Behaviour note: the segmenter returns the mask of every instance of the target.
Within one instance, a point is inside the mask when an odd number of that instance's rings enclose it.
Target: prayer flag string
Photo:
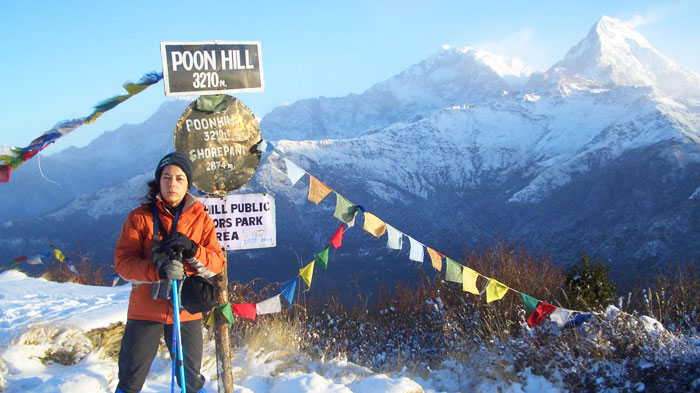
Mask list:
[[[337,249],[342,243],[342,236],[345,224],[349,227],[353,227],[356,216],[360,210],[364,213],[363,229],[377,239],[387,233],[387,248],[401,250],[403,237],[407,238],[410,244],[409,259],[422,264],[426,249],[433,268],[438,271],[442,271],[443,257],[446,265],[445,280],[462,284],[463,291],[478,295],[485,293],[487,303],[502,299],[510,291],[520,294],[526,307],[531,313],[527,324],[532,327],[537,326],[548,317],[560,327],[570,326],[582,323],[592,315],[578,311],[565,309],[543,302],[510,287],[492,278],[483,275],[455,261],[398,230],[377,216],[366,211],[364,207],[353,203],[309,173],[291,160],[271,143],[267,142],[266,148],[283,158],[287,168],[287,175],[293,186],[305,174],[309,175],[308,199],[318,205],[331,192],[336,193],[336,207],[333,215],[342,223],[329,242]],[[317,260],[325,269],[328,264],[328,245],[324,250],[318,253],[315,259],[301,269],[299,275],[310,289],[314,266]],[[487,280],[482,292],[477,289],[477,280],[480,276]]]
[[[54,127],[32,141],[28,146],[23,148],[13,147],[7,147],[0,150],[0,183],[4,183],[9,182],[11,171],[15,169],[61,137],[68,134],[77,128],[85,124],[90,124],[103,114],[162,79],[162,73],[156,72],[150,72],[142,76],[140,80],[134,83],[130,82],[125,83],[123,87],[127,92],[127,94],[118,95],[100,102],[93,108],[93,112],[88,116],[76,119],[60,121]]]

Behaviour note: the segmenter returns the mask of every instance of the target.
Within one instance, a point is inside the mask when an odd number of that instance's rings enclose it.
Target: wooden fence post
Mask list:
[[[232,358],[230,340],[230,326],[221,312],[214,311],[216,353],[218,381],[218,393],[234,393],[234,388],[232,369]],[[224,257],[226,262],[222,271],[215,277],[214,282],[216,293],[216,299],[218,304],[226,304],[228,300],[227,252],[224,249]]]

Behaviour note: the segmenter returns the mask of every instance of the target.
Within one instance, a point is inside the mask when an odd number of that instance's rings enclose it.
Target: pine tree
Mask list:
[[[567,270],[565,282],[565,287],[568,297],[569,307],[573,309],[585,310],[602,309],[608,305],[613,303],[616,295],[616,285],[610,280],[609,267],[605,262],[600,259],[591,261],[590,257],[582,252],[579,262],[570,266]]]

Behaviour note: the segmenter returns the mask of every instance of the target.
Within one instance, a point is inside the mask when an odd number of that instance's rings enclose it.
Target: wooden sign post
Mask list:
[[[220,198],[246,184],[254,174],[259,164],[261,154],[256,147],[262,140],[257,120],[251,111],[237,99],[224,93],[243,92],[264,92],[264,83],[260,42],[233,42],[214,41],[210,42],[162,42],[161,49],[166,96],[201,94],[199,98],[187,107],[176,124],[174,136],[175,150],[188,156],[193,164],[193,185],[208,196]],[[228,304],[227,250],[246,248],[274,247],[274,236],[252,235],[244,238],[245,230],[237,228],[239,223],[232,218],[215,220],[218,239],[224,249],[225,263],[223,271],[213,278],[218,305]],[[218,382],[218,393],[233,393],[233,383],[230,327],[223,314],[214,310]],[[258,214],[253,218],[241,219],[241,226],[251,226],[271,221]],[[240,240],[249,247],[231,247],[226,242]],[[208,208],[208,214],[219,214],[219,209]],[[226,212],[225,204],[220,209],[221,214]],[[268,206],[264,200],[260,206]],[[231,212],[234,205],[228,205]]]
[[[216,356],[218,380],[218,393],[233,393],[233,388],[232,359],[230,339],[230,327],[224,316],[219,312],[214,311],[215,327]],[[217,304],[226,304],[228,301],[228,282],[227,269],[225,268],[221,273],[214,277]],[[227,260],[226,249],[224,255]]]

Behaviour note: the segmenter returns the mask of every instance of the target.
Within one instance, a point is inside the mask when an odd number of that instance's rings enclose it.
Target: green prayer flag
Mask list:
[[[529,312],[533,312],[537,307],[540,301],[537,299],[524,293],[520,293],[520,295],[526,308]]]
[[[210,112],[221,112],[227,109],[230,104],[230,101],[228,96],[224,94],[219,94],[217,95],[203,95],[199,97],[196,101],[196,108],[201,111]]]
[[[354,221],[355,216],[357,212],[358,208],[357,206],[336,192],[336,206],[334,214],[334,217],[343,222],[349,224]]]
[[[328,245],[325,249],[317,254],[315,261],[319,263],[323,266],[324,269],[326,269],[328,264],[328,259],[329,247]]]
[[[459,283],[463,283],[462,265],[452,260],[448,257],[446,257],[446,275],[445,280]]]
[[[225,318],[228,324],[233,324],[234,322],[234,317],[231,305],[229,302],[228,302],[223,305],[218,307],[217,307],[221,312]]]

